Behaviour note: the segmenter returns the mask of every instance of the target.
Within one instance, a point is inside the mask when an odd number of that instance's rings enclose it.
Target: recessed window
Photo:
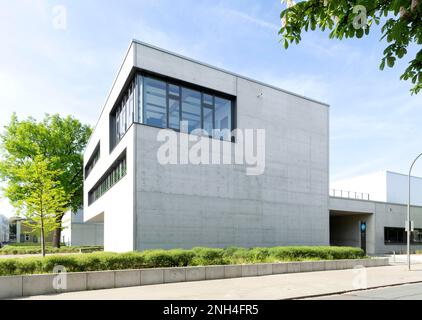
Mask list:
[[[232,141],[231,133],[234,128],[234,99],[227,98],[225,94],[218,94],[206,89],[202,90],[194,86],[190,86],[174,80],[166,80],[158,76],[142,75],[138,75],[138,83],[142,83],[141,90],[142,102],[142,106],[138,121],[146,125],[163,128],[168,128],[179,131],[181,130],[180,121],[188,122],[187,131],[190,133],[196,129],[202,129],[206,131],[210,137],[228,141]],[[218,128],[217,132],[213,131]]]
[[[235,127],[234,98],[222,93],[218,93],[208,89],[189,84],[176,80],[169,80],[163,77],[139,73],[134,79],[121,97],[110,115],[110,151],[114,148],[124,136],[134,121],[147,125],[160,128],[166,128],[181,131],[180,122],[184,121],[188,123],[187,132],[191,133],[196,129],[203,129],[213,138],[231,141],[231,132]],[[225,134],[215,134],[214,129],[222,130]]]
[[[88,204],[91,205],[100,198],[126,175],[127,171],[126,150],[125,150],[97,183],[93,189],[89,192],[88,197]]]

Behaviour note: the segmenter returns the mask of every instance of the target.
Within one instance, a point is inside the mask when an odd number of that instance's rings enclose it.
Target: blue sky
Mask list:
[[[277,31],[280,26],[279,14],[283,7],[280,1],[229,0],[223,1],[209,0],[142,0],[132,1],[66,0],[58,1],[36,0],[0,0],[0,95],[1,107],[0,126],[5,125],[14,111],[21,117],[31,115],[40,118],[46,113],[70,114],[94,126],[131,38],[135,38],[196,59],[329,103],[331,107],[331,152],[330,159],[331,181],[380,170],[406,172],[412,158],[422,151],[421,127],[422,111],[422,95],[410,97],[410,83],[400,81],[399,77],[406,66],[408,58],[403,59],[394,69],[379,71],[380,59],[386,44],[379,41],[380,33],[379,28],[372,31],[369,37],[361,40],[328,40],[327,34],[312,32],[305,34],[301,43],[286,50],[282,49]],[[67,21],[65,30],[54,28],[55,8],[60,4],[66,9]],[[0,214],[9,212],[4,200],[0,200]],[[422,163],[414,169],[416,174],[422,175]],[[409,54],[416,54],[416,47],[412,47]]]

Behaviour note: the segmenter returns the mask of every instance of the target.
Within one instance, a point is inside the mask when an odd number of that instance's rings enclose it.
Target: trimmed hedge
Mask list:
[[[120,254],[112,253],[95,253],[79,255],[61,256],[49,256],[45,258],[0,259],[0,276],[51,273],[55,266],[64,266],[68,272],[79,272],[133,269],[147,268],[216,265],[262,263],[270,263],[290,261],[358,259],[365,257],[364,253],[360,248],[338,247],[275,247],[273,248],[253,248],[249,249],[241,248],[216,249],[210,248],[195,248],[191,250],[150,250],[138,252]]]
[[[15,245],[8,245],[0,249],[0,255],[16,255],[37,254],[41,254],[41,249],[40,245],[36,245],[30,244],[32,245],[21,245],[23,246]],[[71,253],[88,252],[92,252],[103,251],[103,246],[88,246],[72,247],[68,247],[64,246],[60,248],[55,248],[47,245],[46,250],[46,254],[63,253]]]

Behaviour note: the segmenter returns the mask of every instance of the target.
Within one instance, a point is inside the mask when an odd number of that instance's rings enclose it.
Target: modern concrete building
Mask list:
[[[103,246],[104,242],[104,227],[103,223],[84,223],[84,217],[83,210],[79,210],[76,214],[70,211],[65,214],[63,221],[62,242],[69,246]]]
[[[329,109],[327,105],[190,59],[137,41],[132,41],[85,152],[85,221],[104,222],[104,243],[106,251],[128,251],[152,248],[190,248],[196,246],[223,247],[232,246],[329,245],[329,226],[328,203]],[[156,159],[163,142],[158,141],[159,133],[164,127],[175,131],[179,140],[195,138],[188,133],[195,129],[266,129],[265,171],[260,175],[247,175],[248,165],[199,165],[193,164],[163,165]],[[208,138],[210,143],[222,143],[222,148],[235,149],[240,142],[224,135],[223,139]],[[180,121],[188,121],[187,133],[181,132]],[[220,151],[213,150],[214,155],[220,156]]]
[[[84,222],[104,223],[104,250],[120,252],[157,248],[191,248],[197,246],[219,247],[238,246],[244,247],[298,245],[347,245],[363,247],[371,254],[405,250],[403,238],[406,207],[400,203],[393,203],[398,190],[393,188],[375,202],[367,195],[349,193],[329,195],[329,106],[325,104],[134,40],[130,45],[85,152]],[[245,156],[248,142],[252,141],[255,158],[264,155],[265,163],[254,173],[249,172],[251,162],[238,162],[238,154]],[[178,147],[175,158],[170,148],[162,150],[165,144]],[[199,162],[191,161],[192,150],[201,155]],[[419,243],[419,228],[413,235],[414,242]],[[422,206],[411,208],[415,214],[422,213]],[[259,139],[258,130],[265,131],[265,139]],[[252,139],[244,134],[247,130],[253,130]],[[162,162],[163,154],[174,161]],[[415,220],[417,228],[422,227],[419,217]],[[220,161],[202,161],[209,156]],[[216,134],[209,132],[218,129],[227,131]],[[197,152],[198,139],[204,147]],[[226,134],[234,129],[234,135]]]
[[[35,244],[40,243],[41,240],[39,235],[33,233],[32,229],[24,222],[28,220],[18,217],[13,217],[9,219],[10,241],[12,243],[33,243]],[[45,237],[46,242],[52,242],[53,237],[52,232]]]

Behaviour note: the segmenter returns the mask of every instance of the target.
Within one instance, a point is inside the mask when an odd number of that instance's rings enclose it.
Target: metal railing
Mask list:
[[[330,192],[330,196],[335,197],[345,198],[352,199],[365,200],[369,201],[370,199],[370,194],[366,193],[357,192],[351,191],[339,190],[335,189],[331,189]]]

